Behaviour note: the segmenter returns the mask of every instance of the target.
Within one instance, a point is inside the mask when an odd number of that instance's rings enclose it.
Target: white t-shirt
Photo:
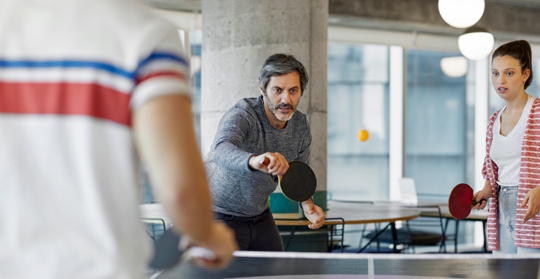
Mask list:
[[[502,112],[507,108],[505,106],[498,114],[493,127],[493,138],[490,153],[490,157],[497,165],[499,169],[498,174],[498,184],[504,186],[517,186],[519,183],[519,171],[521,159],[522,144],[526,125],[530,112],[533,103],[536,98],[529,95],[521,116],[517,124],[508,135],[504,136],[500,134],[500,120]]]
[[[188,64],[182,53],[177,30],[171,25],[155,16],[134,1],[122,0],[35,0],[1,0],[0,8],[0,278],[144,278],[144,268],[151,254],[151,242],[140,221],[138,207],[141,192],[138,157],[135,151],[131,126],[132,110],[157,96],[171,94],[188,94]]]

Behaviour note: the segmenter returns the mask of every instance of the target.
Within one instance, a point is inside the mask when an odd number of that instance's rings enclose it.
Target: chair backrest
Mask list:
[[[158,203],[148,203],[144,204],[140,204],[139,209],[142,222],[145,224],[148,233],[153,240],[160,238],[165,231],[172,226],[170,219],[166,213],[164,209],[162,204]]]
[[[401,196],[401,202],[408,205],[417,205],[418,203],[418,199],[414,180],[415,179],[404,177],[399,180],[399,184]]]

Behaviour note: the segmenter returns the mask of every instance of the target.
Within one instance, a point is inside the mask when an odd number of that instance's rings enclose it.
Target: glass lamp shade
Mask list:
[[[459,49],[464,56],[471,60],[477,60],[482,59],[486,57],[490,54],[493,49],[494,43],[494,39],[493,35],[486,30],[478,28],[467,30],[464,34],[460,35],[458,39],[458,45]]]
[[[444,74],[449,77],[455,78],[464,76],[467,72],[468,68],[468,62],[466,58],[462,56],[458,56],[454,57],[446,57],[441,59],[440,64],[441,69]]]
[[[444,21],[450,25],[457,28],[467,28],[473,25],[479,21],[483,14],[485,7],[485,0],[438,0],[438,6],[439,12]]]

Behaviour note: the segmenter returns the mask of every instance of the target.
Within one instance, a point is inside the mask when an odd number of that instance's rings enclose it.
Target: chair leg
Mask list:
[[[446,244],[446,231],[448,224],[448,218],[446,218],[446,223],[447,224],[443,225],[443,220],[440,214],[440,208],[439,211],[439,217],[441,228],[442,235],[441,240],[441,244],[439,249],[439,253],[440,253],[444,251],[444,253],[447,253]]]

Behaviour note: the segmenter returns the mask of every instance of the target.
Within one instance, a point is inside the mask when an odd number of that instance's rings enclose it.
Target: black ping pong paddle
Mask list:
[[[282,191],[285,196],[293,201],[302,202],[311,198],[315,192],[317,183],[315,174],[311,168],[306,164],[300,161],[291,161],[289,164],[289,168],[285,174],[281,178],[280,182]],[[265,157],[260,162],[266,166],[270,163],[269,158]]]
[[[456,219],[464,219],[470,214],[472,207],[478,204],[482,203],[482,201],[487,201],[483,198],[480,202],[476,202],[474,198],[474,193],[472,187],[464,183],[462,183],[455,186],[452,190],[450,194],[448,203],[450,212],[452,216]]]

